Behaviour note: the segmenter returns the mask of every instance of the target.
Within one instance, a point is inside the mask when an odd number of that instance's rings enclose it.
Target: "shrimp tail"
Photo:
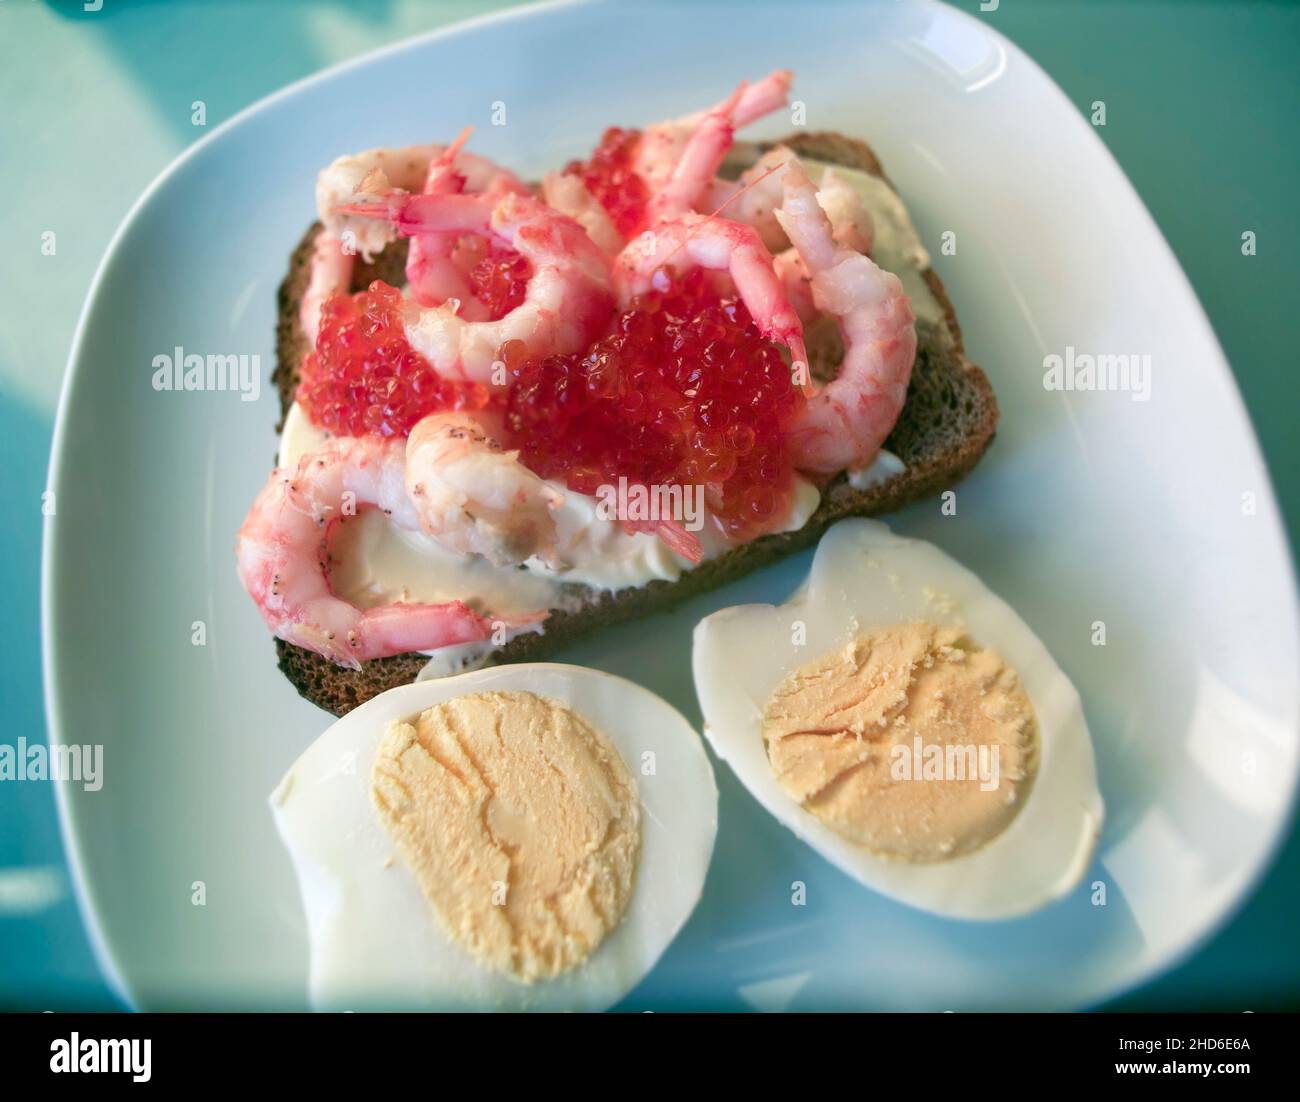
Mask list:
[[[622,528],[630,534],[643,533],[654,533],[673,551],[693,564],[698,564],[703,559],[703,548],[699,538],[686,529],[681,522],[671,518],[666,518],[655,521],[638,521],[622,520]]]
[[[377,652],[398,653],[436,650],[444,647],[497,639],[503,644],[511,632],[539,622],[547,616],[546,611],[513,618],[480,615],[459,600],[440,604],[392,604],[366,610],[348,640],[349,645],[373,653]]]
[[[703,558],[703,547],[697,536],[690,532],[678,521],[671,519],[660,520],[655,530],[660,539],[675,552],[693,564],[698,564]]]
[[[493,204],[490,197],[480,194],[467,194],[453,191],[443,194],[414,194],[395,190],[379,201],[342,204],[334,208],[334,213],[387,220],[400,237],[409,237],[433,233],[474,233],[487,231]]]

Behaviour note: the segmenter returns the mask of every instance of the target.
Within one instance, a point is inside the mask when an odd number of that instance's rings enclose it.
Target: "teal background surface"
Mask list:
[[[0,632],[9,650],[0,667],[0,742],[45,740],[39,650],[39,562],[44,491],[54,413],[72,333],[96,264],[129,206],[174,156],[220,122],[279,87],[328,65],[402,38],[510,5],[456,0],[134,2],[105,0],[96,12],[76,3],[0,0],[0,303],[0,498],[8,517],[0,583]],[[1295,205],[1300,188],[1300,5],[1279,3],[1003,0],[988,13],[973,1],[957,4],[1009,36],[1046,69],[1086,117],[1104,100],[1107,124],[1098,130],[1148,206],[1189,276],[1228,355],[1274,476],[1293,549],[1300,524],[1300,436],[1296,431],[1300,231]],[[112,1009],[119,1005],[98,974],[71,891],[49,785],[10,783],[0,788],[0,1009]],[[1294,828],[1261,887],[1230,922],[1181,967],[1108,1005],[1109,1010],[1300,1007],[1300,945],[1293,918],[1300,908],[1300,836]],[[787,19],[796,5],[738,8],[745,18]],[[1242,263],[1241,233],[1257,234],[1258,255]],[[191,121],[196,99],[207,105],[205,126]],[[55,255],[41,251],[45,233],[55,233]]]

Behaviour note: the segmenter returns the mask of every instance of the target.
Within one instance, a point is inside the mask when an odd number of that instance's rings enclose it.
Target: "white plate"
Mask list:
[[[648,122],[714,101],[740,78],[791,65],[809,125],[866,137],[902,192],[956,302],[972,356],[989,371],[1004,412],[998,441],[945,517],[931,500],[892,518],[900,531],[939,543],[1015,606],[1078,684],[1097,745],[1100,780],[1110,814],[1093,879],[1107,884],[1106,906],[1093,906],[1087,889],[1042,913],[1006,924],[970,925],[921,915],[864,891],[787,834],[722,769],[719,843],[701,908],[628,1006],[862,1008],[1058,1007],[1091,1004],[1166,967],[1219,924],[1261,873],[1286,820],[1298,772],[1295,584],[1267,474],[1224,357],[1187,282],[1140,200],[1077,110],[1032,62],[983,23],[943,7],[908,3],[728,9],[686,5],[648,10],[586,4],[530,9],[414,40],[295,85],[231,120],[177,160],[136,205],[111,245],[92,288],[73,349],[56,432],[44,583],[45,661],[52,738],[105,745],[102,791],[60,786],[66,838],[102,963],[122,993],[139,1007],[298,1006],[304,1000],[305,940],[295,883],[267,813],[266,793],[328,718],[297,697],[275,668],[271,642],[234,576],[233,535],[274,457],[275,394],[245,403],[232,393],[155,393],[152,359],[179,344],[197,353],[259,353],[264,377],[272,365],[275,291],[291,249],[312,217],[313,175],[338,153],[445,137],[474,122],[474,147],[530,176],[585,151],[607,124]],[[689,673],[691,627],[702,614],[733,603],[783,600],[807,571],[806,554],[668,615],[616,630],[556,657],[634,677],[699,721]],[[1043,357],[1066,350],[1152,356],[1152,396],[1044,390]],[[790,904],[793,881],[806,884],[807,906]],[[945,230],[956,233],[956,256],[939,254]],[[505,104],[507,126],[490,126],[493,104]],[[191,645],[196,620],[206,625],[206,646]],[[1091,645],[1095,622],[1105,622],[1106,645]]]

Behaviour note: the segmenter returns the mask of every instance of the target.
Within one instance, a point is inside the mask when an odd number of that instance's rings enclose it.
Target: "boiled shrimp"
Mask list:
[[[870,212],[866,207],[859,192],[833,167],[826,167],[817,184],[817,200],[831,225],[833,239],[842,246],[870,256],[874,247],[874,225]]]
[[[409,295],[423,306],[439,306],[454,299],[458,304],[458,315],[468,321],[481,321],[490,319],[490,309],[476,295],[468,274],[484,252],[482,239],[451,233],[432,233],[415,236],[411,241],[406,268]],[[423,190],[424,195],[454,194],[481,189],[483,194],[498,196],[506,193],[529,194],[524,184],[504,168],[487,175],[479,172],[478,189],[470,189],[467,173],[461,163],[466,159],[462,149],[473,128],[467,126],[456,139],[430,162]]]
[[[782,199],[781,169],[798,157],[786,146],[776,146],[762,154],[736,181],[717,179],[712,181],[705,197],[705,204],[711,211],[719,213],[731,220],[752,226],[758,231],[764,243],[774,254],[789,247],[789,243],[774,214]]]
[[[521,304],[495,321],[471,321],[459,316],[455,302],[431,308],[408,304],[405,331],[409,344],[445,378],[491,385],[498,351],[505,342],[519,339],[534,357],[564,355],[584,350],[603,332],[613,307],[609,259],[575,221],[532,197],[509,193],[497,197],[488,194],[396,195],[383,202],[344,205],[342,213],[384,220],[404,237],[430,233],[478,234],[492,237],[521,254],[533,269]]]
[[[327,230],[322,229],[316,237],[310,262],[308,286],[302,297],[299,313],[300,327],[313,348],[319,335],[321,306],[334,293],[346,293],[350,288],[355,259],[354,254],[344,249],[340,240]]]
[[[806,325],[819,315],[812,297],[810,273],[797,249],[792,246],[776,215],[783,200],[782,174],[788,165],[797,164],[805,171],[797,156],[787,148],[778,146],[764,154],[754,166],[742,176],[730,198],[724,199],[721,208],[729,218],[755,227],[774,254],[773,264],[791,303]],[[826,168],[817,185],[817,202],[830,221],[834,242],[869,256],[874,242],[874,223],[857,190],[832,168]]]
[[[457,601],[440,604],[397,603],[366,609],[356,607],[332,593],[327,571],[329,529],[339,518],[361,507],[379,508],[399,526],[413,530],[422,526],[417,506],[405,489],[405,441],[365,437],[336,439],[302,458],[295,470],[275,470],[254,503],[238,535],[236,550],[238,575],[269,628],[279,638],[322,655],[340,665],[355,669],[364,661],[412,651],[431,651],[445,646],[487,640],[498,626],[508,630],[538,622],[545,614],[494,620]]]
[[[478,554],[498,566],[516,565],[533,556],[553,565],[556,560],[556,525],[551,512],[563,503],[564,495],[518,461],[518,452],[504,450],[499,443],[500,429],[484,414],[444,412],[428,415],[414,426],[406,445],[405,487],[425,531],[444,545],[463,554]]]
[[[916,332],[910,303],[897,276],[884,271],[864,254],[836,241],[830,220],[819,203],[817,191],[801,165],[790,164],[783,173],[783,200],[776,216],[808,272],[815,308],[839,321],[845,352],[837,378],[820,388],[809,386],[810,396],[788,428],[787,443],[796,469],[825,475],[870,464],[895,424],[905,402],[916,350]]]
[[[632,157],[632,168],[646,184],[651,196],[661,192],[681,160],[683,153],[692,137],[704,122],[724,111],[732,129],[740,129],[785,106],[793,79],[791,70],[777,70],[755,82],[742,84],[737,93],[718,104],[678,119],[651,124],[643,132]]]
[[[544,176],[541,185],[541,195],[548,205],[576,221],[601,250],[610,255],[617,254],[623,246],[624,240],[606,209],[592,194],[580,178],[572,174],[552,171]]]
[[[683,143],[669,172],[652,194],[646,208],[646,221],[650,225],[691,212],[706,196],[733,142],[738,105],[745,93],[746,85],[742,82],[728,99],[705,112],[691,130]]]
[[[381,201],[395,192],[419,192],[423,190],[434,164],[450,148],[436,143],[395,148],[380,148],[338,158],[319,174],[316,195],[318,215],[328,231],[369,260],[398,237],[394,227],[384,222],[350,216],[340,209],[349,203]],[[510,171],[479,155],[459,149],[453,155],[452,169],[464,180],[456,189],[476,193],[512,191],[527,193],[527,187]]]
[[[502,427],[499,420],[485,413],[443,412],[424,417],[411,432],[406,450],[406,487],[426,531],[445,546],[460,553],[482,555],[495,565],[510,567],[533,557],[550,569],[564,572],[567,550],[561,547],[553,512],[565,501],[565,494],[518,462],[518,452],[501,448]],[[653,533],[690,562],[699,563],[703,553],[699,539],[673,518],[650,521],[621,521],[625,531]]]
[[[783,199],[782,172],[787,165],[798,164],[806,168],[795,153],[787,147],[778,145],[768,150],[735,181],[716,180],[708,192],[706,206],[730,219],[753,227],[758,230],[766,246],[776,255],[790,250],[790,242],[775,214]],[[817,200],[830,221],[835,242],[870,256],[874,243],[874,223],[857,190],[833,167],[826,167],[817,184]]]

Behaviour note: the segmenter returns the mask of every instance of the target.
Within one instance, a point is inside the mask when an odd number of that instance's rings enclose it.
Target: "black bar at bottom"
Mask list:
[[[1049,1073],[1073,1088],[1124,1081],[1242,1087],[1295,1078],[1297,1017],[1285,1014],[1123,1015],[976,1015],[972,1014],[747,1016],[646,1014],[601,1016],[502,1016],[174,1014],[170,1015],[12,1014],[0,1020],[0,1059],[7,1085],[113,1085],[218,1088],[224,1086],[328,1087],[334,1095],[352,1084],[369,1094],[405,1083],[418,1088],[454,1087],[469,1075],[497,1094],[513,1082],[533,1091],[539,1087],[614,1090],[616,1080],[589,1078],[596,1068],[613,1070],[631,1084],[661,1078],[679,1088],[700,1079],[759,1074],[767,1093],[785,1083],[805,1091],[831,1072],[843,1088],[856,1078],[864,1092],[904,1073],[928,1091],[944,1083],[1033,1088],[1026,1074]]]

